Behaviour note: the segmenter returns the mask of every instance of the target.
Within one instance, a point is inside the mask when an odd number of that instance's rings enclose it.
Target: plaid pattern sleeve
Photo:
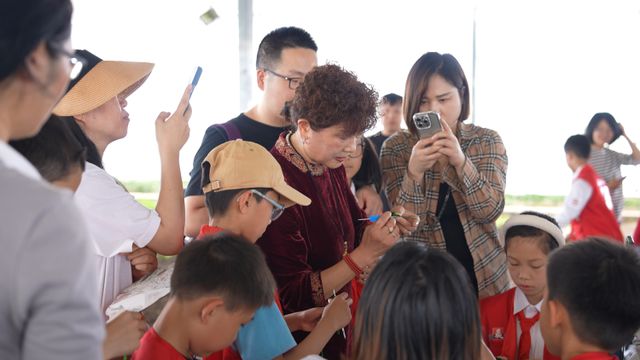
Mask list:
[[[462,177],[460,179],[452,167],[448,167],[444,174],[445,181],[454,187],[462,196],[471,216],[479,223],[491,223],[495,222],[504,209],[504,193],[506,182],[506,173],[508,161],[505,148],[499,135],[494,131],[473,126],[469,129],[464,125],[460,132],[461,147],[467,158],[463,171]]]
[[[384,143],[381,152],[381,164],[384,180],[384,186],[386,194],[391,204],[404,206],[406,209],[418,214],[425,208],[425,193],[420,184],[410,179],[407,173],[408,164],[412,149],[418,140],[409,133],[405,131],[401,131],[390,138]]]
[[[450,185],[458,213],[473,260],[481,298],[501,293],[511,286],[506,269],[506,257],[499,242],[495,222],[504,209],[504,192],[506,181],[507,159],[506,150],[498,134],[494,131],[471,125],[462,125],[458,136],[461,147],[467,159],[461,178],[450,165],[442,170],[437,166],[425,173],[423,188],[407,177],[407,168],[412,149],[418,139],[407,132],[401,132],[392,136],[384,143],[381,153],[381,161],[386,192],[391,205],[401,205],[417,214],[421,220],[419,228],[405,239],[427,243],[431,247],[446,251],[446,245],[440,224],[436,214],[440,183],[444,181]]]

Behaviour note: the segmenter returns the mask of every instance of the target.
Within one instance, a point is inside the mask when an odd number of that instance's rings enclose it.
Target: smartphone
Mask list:
[[[198,66],[195,73],[191,84],[192,86],[191,92],[189,96],[189,101],[191,97],[195,88],[199,81],[200,77],[202,73],[202,67]],[[185,115],[190,106],[189,104],[185,109],[183,113],[183,115]]]
[[[428,138],[432,136],[441,131],[442,131],[442,127],[440,117],[438,113],[431,111],[426,112],[420,112],[413,115],[413,121],[418,131],[418,133],[421,139]]]
[[[191,84],[192,86],[192,88],[190,96],[192,95],[195,88],[199,81],[200,77],[202,73],[202,67],[198,66],[197,68]]]

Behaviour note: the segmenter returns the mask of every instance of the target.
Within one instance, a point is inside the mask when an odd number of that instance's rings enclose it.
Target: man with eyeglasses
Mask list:
[[[296,88],[302,81],[307,72],[317,65],[317,44],[305,30],[294,27],[282,27],[271,32],[263,38],[258,49],[256,64],[257,85],[264,92],[258,104],[224,124],[210,126],[206,131],[201,145],[194,158],[193,169],[190,173],[191,178],[185,192],[185,207],[186,213],[185,234],[189,236],[197,235],[201,225],[208,223],[208,217],[201,185],[201,163],[208,153],[217,146],[227,141],[239,138],[257,143],[270,150],[281,133],[289,129],[289,125],[281,114],[285,103],[292,99]]]
[[[209,219],[208,224],[201,227],[199,237],[224,231],[241,236],[254,243],[261,237],[268,225],[282,214],[285,208],[295,205],[307,206],[311,203],[310,199],[287,184],[279,163],[263,146],[252,142],[236,140],[218,146],[208,154],[202,163],[202,183]],[[347,296],[340,294],[324,311],[321,307],[282,316],[277,290],[275,296],[276,301],[270,306],[262,307],[257,310],[252,320],[241,328],[232,349],[225,349],[225,354],[231,353],[239,355],[243,359],[269,359],[276,358],[286,353],[285,358],[300,358],[310,354],[318,354],[336,331],[349,323],[351,316]],[[311,331],[316,336],[309,336],[297,345],[291,333],[298,330]]]

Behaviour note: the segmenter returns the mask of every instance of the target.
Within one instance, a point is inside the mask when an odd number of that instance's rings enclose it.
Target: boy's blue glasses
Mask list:
[[[265,195],[254,189],[253,188],[250,192],[255,195],[258,196],[263,199],[270,203],[273,207],[272,208],[271,221],[274,221],[281,216],[285,208],[285,207],[269,197]]]

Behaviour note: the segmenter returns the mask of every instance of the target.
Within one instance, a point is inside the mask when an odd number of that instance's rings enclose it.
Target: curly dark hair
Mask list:
[[[352,136],[360,134],[372,128],[376,122],[376,112],[378,93],[370,86],[359,81],[355,74],[344,69],[340,66],[331,64],[316,67],[305,76],[304,81],[296,90],[294,99],[285,105],[284,115],[296,128],[298,120],[302,118],[309,121],[311,128],[315,131],[331,127],[335,125],[342,125],[345,136]]]

